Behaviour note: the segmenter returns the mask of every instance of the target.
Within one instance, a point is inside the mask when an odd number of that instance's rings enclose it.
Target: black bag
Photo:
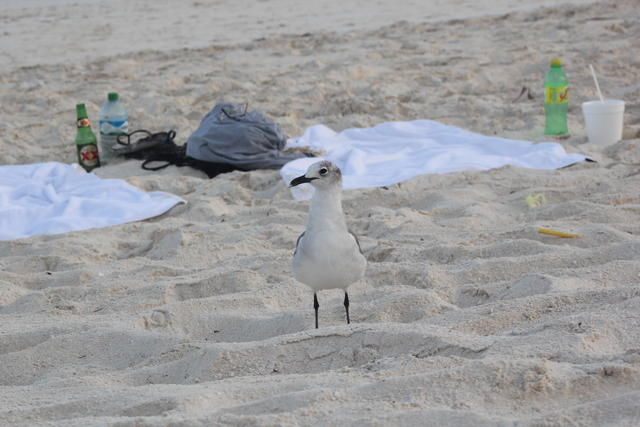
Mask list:
[[[141,167],[146,170],[155,171],[163,169],[171,165],[182,166],[188,166],[205,172],[210,179],[221,173],[226,173],[238,169],[231,165],[222,163],[204,162],[186,156],[186,145],[180,145],[175,144],[174,139],[176,135],[175,131],[152,133],[145,130],[137,130],[128,134],[118,136],[117,141],[119,145],[114,150],[116,154],[128,159],[136,159],[143,160]]]

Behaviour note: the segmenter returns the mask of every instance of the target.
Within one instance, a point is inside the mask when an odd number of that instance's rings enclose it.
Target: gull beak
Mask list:
[[[294,187],[301,184],[306,183],[308,183],[318,178],[309,178],[304,175],[298,177],[293,179],[290,183],[290,187]]]

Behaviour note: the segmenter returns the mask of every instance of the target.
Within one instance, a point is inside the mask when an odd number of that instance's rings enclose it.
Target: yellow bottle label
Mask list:
[[[555,104],[560,103],[568,103],[568,94],[569,90],[568,86],[564,86],[560,87],[545,87],[545,103],[551,103]]]

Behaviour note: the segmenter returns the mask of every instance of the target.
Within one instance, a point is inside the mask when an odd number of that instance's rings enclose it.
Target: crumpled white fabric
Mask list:
[[[42,234],[57,234],[75,230],[82,230],[120,224],[149,218],[160,215],[179,203],[187,203],[173,194],[162,192],[152,192],[146,193],[120,179],[102,179],[75,166],[54,162],[35,164],[0,166],[0,240],[10,240]]]
[[[370,128],[352,128],[338,133],[323,125],[315,125],[308,128],[301,137],[289,139],[287,147],[307,147],[324,152],[326,156],[293,160],[282,167],[280,171],[283,180],[288,184],[292,179],[305,173],[309,165],[323,159],[332,161],[341,169],[343,176],[343,189],[354,189],[389,185],[404,181],[422,174],[451,172],[465,170],[483,170],[510,165],[534,169],[555,169],[586,160],[583,154],[567,154],[562,145],[553,142],[535,143],[482,135],[451,126],[428,120],[417,120],[405,122],[386,122]],[[291,188],[293,196],[297,199],[303,200],[311,198],[314,190],[308,183]]]

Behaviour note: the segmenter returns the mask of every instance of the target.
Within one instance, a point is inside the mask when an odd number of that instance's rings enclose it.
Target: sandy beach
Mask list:
[[[110,227],[0,242],[0,426],[200,426],[221,425],[488,426],[640,426],[640,10],[636,1],[445,0],[381,2],[323,0],[303,7],[296,1],[10,0],[0,5],[0,166],[51,161],[75,163],[75,103],[84,102],[94,124],[107,92],[118,91],[130,114],[130,129],[177,130],[176,143],[183,144],[214,104],[225,101],[249,104],[274,120],[290,138],[319,123],[340,130],[394,121],[429,119],[487,135],[532,141],[556,141],[570,153],[582,153],[597,161],[549,171],[514,167],[421,176],[389,187],[344,191],[343,204],[348,224],[358,236],[368,263],[365,279],[349,287],[352,325],[345,325],[341,290],[322,291],[321,329],[313,329],[313,292],[291,276],[291,258],[297,237],[305,229],[308,202],[295,200],[276,170],[237,171],[209,179],[200,171],[172,166],[159,172],[142,171],[139,160],[122,161],[94,170],[102,178],[121,178],[145,191],[168,191],[188,201],[157,218]],[[606,147],[587,142],[580,103],[598,98],[588,65],[594,64],[605,97],[626,100],[624,140]],[[551,58],[562,57],[571,87],[568,137],[556,140],[543,134],[543,77]],[[539,227],[577,234],[579,238],[562,238],[538,233]],[[528,206],[526,197],[543,194],[541,206]],[[517,96],[525,86],[534,99]]]

